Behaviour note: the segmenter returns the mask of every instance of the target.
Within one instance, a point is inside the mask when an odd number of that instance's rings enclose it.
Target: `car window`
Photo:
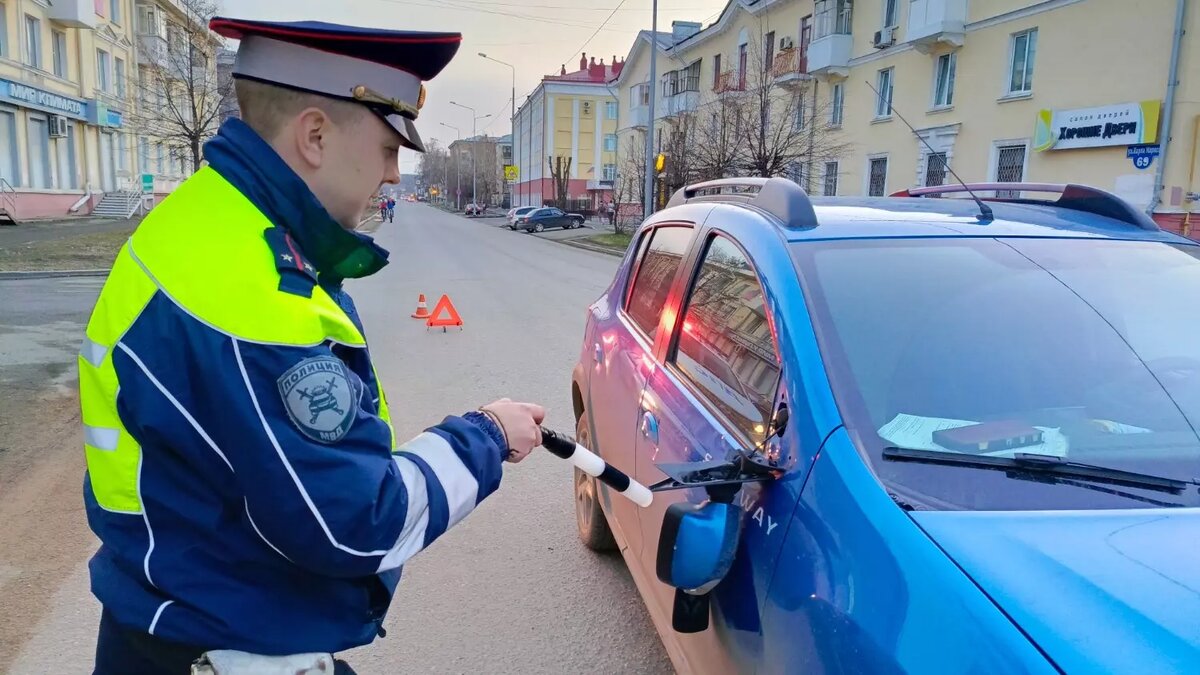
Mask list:
[[[763,291],[756,273],[743,252],[727,238],[716,235],[709,245],[689,294],[674,360],[676,367],[733,426],[734,430],[756,444],[764,439],[766,425],[772,410],[780,369],[780,362],[767,313]]]
[[[1191,304],[1200,291],[1200,248],[1149,242],[1050,239],[951,239],[944,241],[845,241],[795,246],[795,251],[834,392],[847,425],[881,478],[939,503],[977,510],[1145,507],[1159,502],[1200,504],[1193,490],[1185,496],[1008,480],[1004,473],[885,461],[880,454],[887,446],[1010,457],[1019,452],[1056,455],[1069,460],[1167,477],[1192,478],[1200,472],[1200,343],[1200,316]],[[962,445],[972,433],[978,447]]]
[[[626,306],[626,311],[635,324],[653,341],[657,332],[660,316],[670,288],[683,257],[689,247],[693,234],[692,228],[680,226],[666,226],[657,228],[645,236],[649,243],[637,264],[637,271]]]

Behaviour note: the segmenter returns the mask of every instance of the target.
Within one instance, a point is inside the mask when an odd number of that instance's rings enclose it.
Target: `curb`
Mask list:
[[[32,271],[0,271],[0,280],[23,280],[53,278],[88,277],[107,277],[109,274],[109,270],[94,269],[92,270],[80,270],[42,271],[38,270]]]
[[[610,255],[616,257],[623,257],[628,249],[618,249],[595,244],[591,244],[585,243],[579,240],[566,239],[564,240],[553,240],[558,243],[580,249]]]

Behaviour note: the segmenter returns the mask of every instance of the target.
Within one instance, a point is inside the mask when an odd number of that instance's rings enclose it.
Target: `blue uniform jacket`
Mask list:
[[[119,382],[116,403],[122,426],[141,448],[136,490],[143,508],[137,515],[104,508],[89,480],[83,485],[89,523],[103,544],[90,563],[93,592],[122,626],[205,649],[226,648],[273,655],[318,651],[336,652],[371,642],[380,629],[405,561],[434,541],[500,486],[503,435],[479,412],[450,418],[394,450],[390,425],[380,415],[380,390],[367,348],[326,341],[314,345],[268,344],[242,339],[204,321],[160,284],[116,345],[85,344],[82,358],[99,365],[108,354]],[[369,240],[338,228],[304,184],[258,136],[240,121],[231,121],[206,148],[211,181],[182,185],[161,208],[203,209],[207,200],[228,198],[200,185],[230,184],[277,227],[262,234],[288,264],[262,273],[279,274],[279,293],[312,293],[317,282],[362,332],[353,302],[342,288],[342,277],[368,273],[381,267],[387,255]],[[127,252],[153,281],[162,268],[132,245]],[[88,430],[88,445],[102,449],[104,430]],[[140,227],[172,231],[152,213]]]

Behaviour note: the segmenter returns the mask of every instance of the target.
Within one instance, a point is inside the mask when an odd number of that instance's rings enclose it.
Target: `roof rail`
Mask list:
[[[783,178],[744,177],[713,180],[689,185],[676,191],[667,204],[668,208],[692,201],[730,201],[746,203],[773,215],[790,228],[810,228],[818,225],[815,211],[807,194],[796,182]]]
[[[1056,207],[1105,216],[1145,230],[1156,231],[1160,229],[1151,218],[1114,194],[1097,188],[1076,184],[1032,183],[1016,182],[991,182],[987,183],[958,184],[912,188],[893,193],[890,197],[916,197],[935,196],[949,193],[979,191],[1044,192],[1060,193],[1060,198],[1055,201],[1026,199],[982,198],[986,201],[1051,204]]]

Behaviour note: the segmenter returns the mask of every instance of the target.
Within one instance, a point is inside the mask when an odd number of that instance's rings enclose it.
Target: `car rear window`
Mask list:
[[[642,248],[643,252],[637,263],[636,273],[626,305],[626,312],[637,326],[653,341],[656,335],[661,313],[677,271],[692,239],[694,229],[684,226],[663,226],[655,229],[645,235],[649,243]]]

